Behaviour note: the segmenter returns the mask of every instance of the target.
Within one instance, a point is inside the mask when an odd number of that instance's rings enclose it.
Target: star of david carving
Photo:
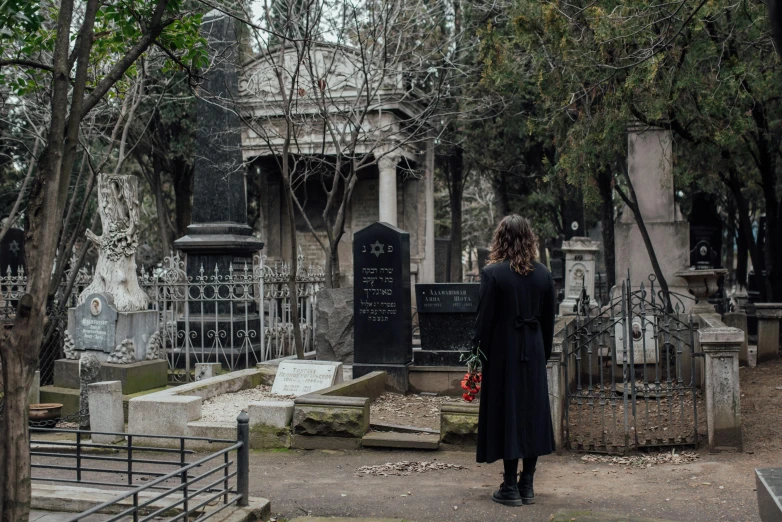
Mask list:
[[[18,242],[14,240],[15,241],[11,241],[9,248],[9,249],[16,257],[18,254],[20,249],[19,246]]]
[[[384,245],[380,243],[376,239],[375,243],[370,245],[371,249],[370,253],[375,255],[377,257],[384,253],[384,248],[383,250]]]

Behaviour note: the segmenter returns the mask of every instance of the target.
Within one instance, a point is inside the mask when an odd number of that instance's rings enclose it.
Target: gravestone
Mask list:
[[[114,307],[112,297],[108,294],[91,294],[85,302],[73,309],[74,320],[75,346],[80,350],[89,350],[110,353],[115,350],[116,327],[118,312]]]
[[[620,321],[615,326],[615,364],[620,366],[625,362],[634,365],[655,364],[658,359],[658,352],[655,346],[654,327],[648,317],[645,321],[645,330],[644,327],[644,321],[638,316],[633,316],[630,325],[630,338],[632,341],[632,355],[630,343],[625,348],[624,337],[624,324]]]
[[[782,519],[782,468],[765,468],[763,469],[756,469],[756,485],[758,504],[758,509],[761,522],[777,522]]]
[[[353,287],[343,287],[334,289],[323,289],[318,292],[316,307],[317,327],[315,334],[315,347],[317,360],[340,361],[344,363],[352,363],[354,350],[354,320]]]
[[[691,264],[697,269],[709,269],[718,268],[720,264],[718,254],[712,247],[710,242],[706,240],[700,240],[695,246],[691,252]]]
[[[589,307],[596,307],[597,303],[595,299],[595,274],[596,256],[601,244],[586,237],[575,237],[562,243],[562,250],[565,254],[565,271],[564,298],[559,307],[559,315],[576,315],[575,308],[582,294],[582,290],[585,290],[589,298]]]
[[[20,269],[24,268],[24,230],[17,228],[10,228],[0,243],[0,277],[5,277],[9,275],[15,276],[19,274]]]
[[[572,185],[568,185],[566,190],[565,203],[563,207],[563,219],[565,227],[564,231],[565,239],[569,240],[576,237],[585,237],[587,233],[585,225],[585,212],[583,200],[583,195],[580,190],[575,189]]]
[[[477,309],[480,292],[480,284],[462,283],[443,283],[441,284],[416,284],[415,289],[422,350],[414,350],[415,364],[419,366],[459,366],[463,364],[460,360],[461,355],[469,352],[472,346],[472,332],[477,314]]]
[[[298,360],[285,360],[279,364],[272,388],[271,393],[279,395],[291,395],[298,396],[321,390],[342,382],[342,362]]]
[[[387,371],[387,386],[404,393],[408,388],[408,374],[412,359],[412,331],[409,233],[388,224],[377,222],[355,233],[353,243],[354,289],[354,357],[353,377],[360,377],[374,371]]]
[[[450,266],[451,248],[450,239],[446,238],[435,238],[435,283],[442,283],[449,282],[450,278]]]

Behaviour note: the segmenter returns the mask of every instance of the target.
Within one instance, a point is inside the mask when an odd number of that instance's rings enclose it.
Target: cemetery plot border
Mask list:
[[[629,278],[609,296],[609,304],[595,308],[588,307],[589,298],[583,290],[578,307],[579,313],[567,327],[564,351],[565,424],[564,443],[571,450],[610,453],[626,453],[633,450],[682,446],[697,447],[699,434],[704,428],[698,418],[698,409],[703,400],[697,387],[699,366],[695,349],[692,314],[680,314],[681,300],[670,313],[655,291],[654,277],[650,276],[649,292],[643,284],[633,291]]]

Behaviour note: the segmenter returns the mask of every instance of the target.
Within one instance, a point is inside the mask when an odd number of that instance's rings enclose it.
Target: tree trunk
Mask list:
[[[170,225],[169,212],[165,200],[162,188],[161,170],[157,162],[153,160],[153,169],[150,187],[153,193],[155,200],[161,246],[163,256],[169,256],[172,252],[172,240],[171,235],[172,231]]]
[[[495,221],[494,225],[496,225],[506,216],[511,213],[508,191],[507,174],[504,172],[500,172],[497,176],[493,177],[492,182],[494,190],[494,203],[497,210],[495,217]]]
[[[464,168],[463,149],[456,145],[447,159],[449,190],[449,203],[451,216],[450,239],[450,282],[462,282],[462,206],[464,182]]]
[[[736,265],[735,280],[739,287],[745,289],[747,285],[748,263],[748,259],[749,249],[746,237],[741,226],[737,226],[736,251]]]
[[[613,173],[609,171],[603,171],[598,176],[598,184],[601,200],[601,228],[603,243],[603,247],[604,261],[606,269],[606,287],[610,290],[615,284],[615,247],[614,224],[614,208],[612,184],[613,184]]]
[[[779,56],[782,57],[782,0],[767,0],[767,7],[769,15],[771,30],[776,51]]]
[[[617,184],[614,186],[617,192],[633,213],[635,220],[640,232],[656,277],[663,295],[662,297],[668,313],[673,313],[673,308],[669,288],[666,280],[663,274],[647,229],[643,218],[637,204],[637,197],[628,172],[623,170],[624,177],[629,189],[630,195],[624,194]]]
[[[291,262],[290,278],[288,284],[290,297],[291,315],[291,320],[293,329],[295,348],[297,359],[304,360],[304,350],[300,325],[300,317],[296,277],[298,270],[298,262],[297,253],[298,249],[294,207],[290,177],[289,162],[287,153],[283,152],[283,161],[282,176],[285,193],[288,221],[289,219],[290,240],[291,252],[290,250]]]

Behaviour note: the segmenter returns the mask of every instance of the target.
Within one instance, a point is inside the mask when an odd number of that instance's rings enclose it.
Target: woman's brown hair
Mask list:
[[[494,233],[489,258],[489,263],[498,263],[508,260],[512,269],[520,274],[525,275],[533,270],[533,262],[538,255],[537,238],[528,220],[516,214],[512,214],[505,217],[499,224]]]

